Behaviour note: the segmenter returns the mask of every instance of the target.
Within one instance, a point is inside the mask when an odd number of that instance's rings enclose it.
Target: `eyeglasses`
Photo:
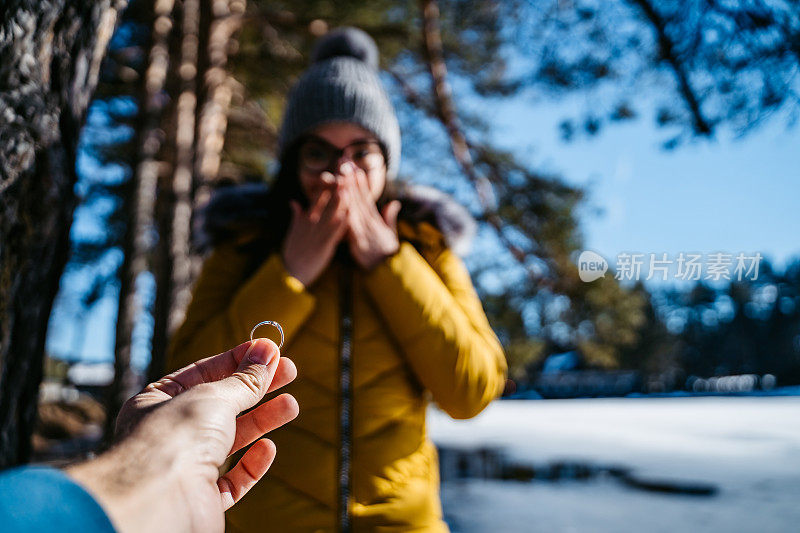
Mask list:
[[[336,169],[339,161],[343,156],[354,163],[362,169],[368,172],[384,165],[385,160],[380,143],[374,140],[358,140],[340,149],[317,137],[311,137],[300,146],[299,153],[299,163],[304,169],[314,172],[319,172]]]

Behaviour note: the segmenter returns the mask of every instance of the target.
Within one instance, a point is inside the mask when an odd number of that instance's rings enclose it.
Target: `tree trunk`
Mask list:
[[[168,341],[182,322],[190,299],[192,284],[199,270],[199,259],[191,247],[192,218],[197,207],[208,198],[211,181],[217,177],[225,134],[228,108],[232,92],[226,70],[227,51],[231,37],[240,26],[244,5],[243,0],[184,0],[183,11],[180,80],[180,94],[175,122],[175,171],[170,180],[166,180],[159,200],[160,236],[155,269],[157,288],[151,361],[147,379],[152,381],[163,375]],[[202,87],[197,76],[198,71],[203,73]]]
[[[231,47],[231,39],[241,26],[245,5],[244,0],[211,0],[213,19],[210,24],[207,47],[207,68],[204,73],[204,102],[200,111],[198,130],[198,150],[196,170],[197,186],[196,205],[202,205],[209,199],[211,184],[217,177],[220,167],[227,126],[227,117],[232,98],[235,81],[230,78],[226,69],[228,57],[228,51]]]
[[[147,269],[149,255],[152,246],[150,239],[154,226],[155,201],[161,165],[157,158],[164,142],[164,135],[161,129],[161,123],[167,103],[164,93],[169,67],[169,41],[172,25],[173,0],[154,0],[153,5],[153,25],[148,64],[144,78],[144,88],[140,111],[142,128],[139,134],[138,162],[136,166],[125,208],[129,222],[124,239],[125,256],[120,275],[120,289],[115,336],[115,369],[114,378],[108,393],[106,438],[112,436],[117,413],[136,385],[130,364],[133,329],[139,312],[135,288],[136,278]]]
[[[197,80],[199,49],[200,15],[200,0],[184,0],[181,4],[180,38],[176,56],[178,68],[171,73],[175,80],[176,104],[173,117],[169,124],[168,137],[174,141],[172,157],[174,171],[162,177],[158,200],[158,224],[159,240],[154,259],[154,273],[156,284],[151,360],[148,376],[151,381],[162,375],[167,344],[174,327],[173,309],[180,298],[182,287],[189,283],[190,272],[189,261],[190,231],[193,191],[192,185],[195,147],[195,121],[197,102]]]
[[[0,468],[27,462],[31,451],[30,439],[34,423],[42,371],[47,324],[69,248],[69,234],[75,203],[73,188],[76,181],[75,161],[78,136],[91,96],[97,84],[100,65],[124,2],[118,0],[50,1],[17,0],[6,1],[0,17],[0,148],[0,331]]]

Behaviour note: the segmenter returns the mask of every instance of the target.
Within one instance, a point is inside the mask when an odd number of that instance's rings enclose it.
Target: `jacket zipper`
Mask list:
[[[353,328],[352,305],[352,269],[347,265],[343,265],[340,269],[339,295],[340,299],[340,344],[339,348],[340,368],[339,384],[340,388],[339,421],[340,446],[338,468],[338,512],[339,532],[348,533],[352,530],[349,503],[351,492],[352,415],[353,388],[352,383],[352,344]]]

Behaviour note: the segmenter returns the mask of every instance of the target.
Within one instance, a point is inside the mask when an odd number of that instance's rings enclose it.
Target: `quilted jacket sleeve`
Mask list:
[[[366,285],[371,297],[400,345],[410,365],[424,387],[430,390],[436,403],[453,418],[469,418],[477,414],[503,391],[507,367],[502,348],[489,324],[465,267],[455,254],[445,248],[430,265],[409,242],[402,242],[398,253],[383,262],[366,276]]]
[[[223,246],[215,250],[204,263],[202,271],[194,288],[192,301],[188,308],[185,320],[171,340],[167,358],[168,370],[174,370],[202,358],[222,352],[249,339],[250,329],[260,321],[271,320],[279,322],[282,326],[288,343],[315,308],[315,299],[304,287],[300,281],[289,275],[279,254],[272,254],[251,277],[245,279],[247,257],[230,246]],[[271,335],[266,329],[262,332]]]

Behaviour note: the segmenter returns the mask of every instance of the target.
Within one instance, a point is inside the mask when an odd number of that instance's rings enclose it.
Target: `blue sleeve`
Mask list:
[[[111,533],[115,531],[109,519],[101,507],[88,492],[59,470],[47,467],[27,466],[0,472],[0,522],[3,533],[40,532],[62,532]]]

